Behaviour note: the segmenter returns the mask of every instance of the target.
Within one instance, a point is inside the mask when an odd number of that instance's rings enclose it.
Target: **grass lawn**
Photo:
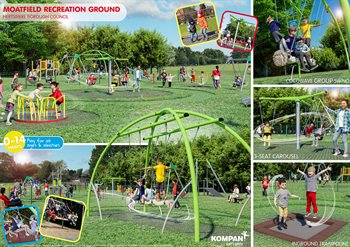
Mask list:
[[[349,70],[341,70],[337,71],[320,72],[310,73],[303,73],[299,80],[297,73],[293,76],[293,80],[291,80],[290,74],[285,76],[263,77],[254,79],[254,84],[311,84],[309,85],[318,84],[349,84],[349,79],[350,75]]]
[[[350,242],[349,230],[350,231],[349,217],[343,217],[349,214],[350,201],[347,196],[349,195],[350,187],[350,183],[345,183],[343,190],[336,192],[336,207],[331,219],[333,219],[349,222],[346,225],[333,235],[326,240],[326,242],[344,242],[344,246],[348,246]],[[254,185],[254,224],[262,223],[277,216],[276,214],[270,205],[267,198],[262,196],[261,181],[257,181]],[[293,194],[301,196],[301,200],[293,199],[289,199],[289,205],[288,209],[290,213],[299,213],[304,214],[306,205],[305,192],[305,182],[301,181],[295,182],[287,181],[287,189]],[[319,215],[323,215],[325,204],[328,208],[333,202],[333,196],[332,185],[335,189],[335,182],[333,181],[326,185],[318,187],[317,195],[317,199],[319,210]],[[257,246],[296,246],[291,243],[280,239],[256,232],[254,234],[254,241]],[[323,245],[326,246],[336,246],[334,245]],[[329,207],[326,211],[329,212]]]
[[[66,143],[106,143],[123,127],[131,121],[150,113],[169,107],[175,109],[181,109],[194,111],[214,117],[223,117],[226,124],[241,134],[249,130],[250,126],[250,108],[244,107],[241,103],[242,99],[250,97],[250,75],[247,75],[247,83],[242,92],[232,88],[233,75],[234,75],[232,66],[226,66],[222,72],[222,88],[217,90],[213,88],[210,75],[215,66],[199,66],[195,67],[197,78],[199,80],[200,71],[205,71],[206,83],[202,88],[197,83],[192,85],[189,81],[181,82],[175,77],[172,88],[162,88],[159,80],[155,85],[145,78],[141,84],[141,93],[132,93],[132,79],[128,88],[117,88],[113,95],[107,95],[107,78],[103,79],[95,86],[80,85],[76,83],[68,83],[63,75],[58,78],[59,88],[66,97],[66,103],[68,120],[58,123],[36,124],[26,124],[15,122],[9,127],[1,121],[0,135],[4,136],[9,130],[19,130],[26,136],[33,135],[62,136]],[[10,78],[4,78],[4,104],[10,95]],[[199,134],[210,135],[215,133],[221,129],[208,126],[200,130]],[[178,75],[179,67],[171,67],[166,70],[174,75]],[[22,92],[27,95],[36,87],[29,86]],[[140,142],[137,134],[131,136],[131,142]],[[198,123],[196,118],[186,120],[188,124]],[[46,87],[42,95],[50,94],[50,88]],[[129,142],[127,137],[120,142]],[[24,79],[20,77],[20,82],[24,84]],[[240,70],[245,71],[243,63]],[[191,67],[186,69],[189,73]],[[17,116],[15,107],[15,118]],[[171,128],[177,126],[167,126]]]
[[[208,25],[208,29],[207,32],[218,31],[219,31],[219,28],[217,23],[216,18],[212,17],[213,18],[207,18]],[[188,24],[182,24],[180,25],[179,25],[181,36],[181,37],[185,36],[190,35],[190,34],[187,28]],[[199,33],[201,28],[200,27],[199,25],[196,25],[197,29],[197,33]]]
[[[235,228],[235,221],[243,204],[228,204],[225,197],[220,198],[205,196],[201,194],[199,199],[200,203],[201,238],[201,242],[197,244],[194,243],[193,227],[193,220],[178,223],[172,222],[168,223],[164,234],[161,234],[161,229],[163,224],[163,220],[140,216],[140,215],[127,210],[125,199],[115,196],[106,196],[100,201],[104,219],[100,220],[98,216],[96,198],[93,196],[91,200],[91,216],[86,218],[81,239],[75,246],[91,246],[116,244],[119,246],[145,246],[149,245],[168,246],[212,246],[225,245],[225,243],[216,242],[212,243],[210,237],[212,235],[227,236],[236,235],[240,236],[243,231],[247,231],[250,236],[250,203],[249,201],[240,219],[239,225]],[[186,197],[180,200],[182,207],[175,210],[170,216],[174,218],[187,213],[186,204],[191,214],[192,212],[191,192]],[[44,238],[38,246],[45,246],[74,245],[72,244],[48,238]],[[86,202],[86,190],[79,187],[77,191],[74,195],[74,199]],[[34,203],[41,211],[44,205],[44,198]],[[158,207],[149,207],[146,211],[151,212],[159,213]],[[243,246],[250,246],[250,239],[247,239]],[[163,207],[163,214],[167,214],[167,209]],[[30,204],[26,200],[25,204]]]
[[[263,147],[263,142],[255,137],[254,144],[254,159],[257,160],[306,160],[310,161],[319,160],[336,160],[340,161],[349,160],[349,158],[343,158],[341,155],[337,156],[332,155],[333,151],[333,147],[332,136],[325,136],[322,141],[319,141],[319,146],[317,147],[312,146],[312,139],[306,138],[302,135],[301,147],[298,151],[296,148],[296,141],[290,142],[281,143],[275,142],[279,139],[286,139],[286,135],[272,135],[272,142],[270,148]],[[341,150],[343,146],[341,140],[339,140],[339,143]],[[290,140],[294,137],[289,135],[288,140]]]

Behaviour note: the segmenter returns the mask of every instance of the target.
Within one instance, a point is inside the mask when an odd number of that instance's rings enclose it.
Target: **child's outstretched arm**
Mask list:
[[[298,168],[297,171],[299,173],[304,176],[307,175],[305,173]]]
[[[300,200],[301,198],[301,197],[293,194],[292,193],[291,198],[294,198]]]
[[[319,176],[324,173],[328,171],[331,171],[332,169],[329,165],[327,168],[321,171],[316,175]]]

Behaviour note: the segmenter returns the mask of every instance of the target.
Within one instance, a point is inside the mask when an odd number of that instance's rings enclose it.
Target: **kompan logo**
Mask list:
[[[230,236],[211,236],[211,241],[214,242],[242,242],[246,241],[246,239],[250,236],[247,233],[247,231],[244,231],[240,234],[242,235]]]

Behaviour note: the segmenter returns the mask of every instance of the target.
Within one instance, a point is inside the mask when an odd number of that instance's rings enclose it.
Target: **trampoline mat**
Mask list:
[[[333,219],[329,220],[324,224],[320,226],[314,227],[307,225],[304,216],[300,214],[293,214],[295,213],[289,215],[287,221],[288,229],[278,230],[276,223],[276,218],[273,220],[269,220],[254,226],[254,230],[258,232],[278,238],[292,242],[306,242],[304,241],[311,242],[323,241],[325,240],[335,233],[347,223],[342,221],[334,220]],[[308,218],[309,221],[317,222],[319,219]]]

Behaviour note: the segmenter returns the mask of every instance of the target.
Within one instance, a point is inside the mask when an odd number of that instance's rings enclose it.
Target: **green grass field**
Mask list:
[[[211,73],[215,66],[199,66],[195,67],[198,82],[200,71],[205,71],[206,83],[202,88],[199,83],[181,82],[175,76],[172,88],[162,88],[160,80],[155,84],[144,78],[141,84],[141,93],[132,93],[132,79],[128,88],[117,88],[113,95],[107,95],[107,78],[102,79],[100,85],[97,81],[96,86],[79,85],[78,83],[67,83],[65,76],[61,76],[57,79],[60,83],[59,88],[66,97],[66,103],[68,120],[59,123],[39,124],[26,124],[15,122],[9,127],[1,121],[0,135],[4,135],[11,130],[21,131],[25,135],[62,136],[66,143],[106,143],[123,127],[131,121],[150,113],[155,112],[167,107],[195,111],[214,117],[223,117],[227,125],[231,127],[239,133],[249,130],[250,114],[250,108],[244,107],[241,103],[242,99],[250,97],[250,75],[247,75],[247,82],[242,93],[239,89],[231,88],[234,74],[232,66],[226,66],[222,73],[222,88],[215,90],[212,85]],[[11,92],[10,87],[10,78],[4,78],[4,98],[3,103],[5,104]],[[210,135],[215,133],[221,129],[209,127],[202,128],[199,134]],[[177,76],[180,67],[167,68],[167,72]],[[29,86],[22,92],[26,95],[36,87]],[[130,141],[139,142],[139,135],[132,135]],[[48,86],[42,94],[46,96],[51,92]],[[189,124],[197,123],[196,119],[191,119]],[[129,142],[128,138],[119,141]],[[25,82],[24,78],[20,78],[21,83]],[[242,64],[241,72],[245,65]],[[191,67],[186,68],[189,72]],[[14,116],[17,117],[16,110]]]
[[[285,76],[263,77],[254,79],[254,84],[308,84],[312,85],[317,84],[349,84],[349,80],[350,74],[348,70],[341,70],[337,71],[320,72],[310,73],[303,73],[299,80],[297,72],[293,77],[293,80],[291,80],[291,75],[289,74]]]
[[[212,243],[210,237],[212,235],[241,235],[242,231],[247,231],[250,236],[250,201],[244,210],[240,219],[239,225],[235,228],[235,221],[243,204],[228,204],[225,197],[220,198],[205,196],[201,193],[199,200],[200,200],[201,242],[197,244],[194,243],[193,226],[193,220],[177,223],[169,222],[164,233],[161,233],[161,228],[163,224],[163,220],[146,217],[128,211],[125,200],[115,196],[106,196],[100,201],[103,215],[103,220],[99,220],[96,199],[94,195],[91,200],[91,216],[86,218],[80,242],[76,244],[72,244],[48,238],[43,239],[38,246],[60,246],[64,245],[85,246],[104,246],[108,245],[129,246],[183,246],[212,246],[225,245],[225,243]],[[185,205],[187,205],[190,212],[192,207],[191,196],[190,192],[186,197],[180,200],[182,207],[175,210],[170,216],[175,218],[187,211]],[[79,187],[73,197],[76,200],[80,200],[86,203],[86,190]],[[41,211],[44,205],[44,197],[34,203]],[[158,207],[147,207],[148,212],[160,213]],[[250,246],[250,238],[242,245],[243,246]],[[163,207],[163,214],[167,214],[167,209]],[[24,204],[28,205],[29,203],[26,199]],[[178,209],[183,213],[177,213]]]
[[[208,29],[207,32],[218,31],[219,31],[219,29],[216,18],[212,17],[213,18],[207,18],[208,25]],[[185,36],[190,35],[190,34],[187,28],[188,24],[181,24],[179,26],[181,37]],[[199,25],[197,25],[197,32],[198,34],[200,29],[201,29]]]
[[[263,141],[259,139],[255,138],[254,141],[254,159],[257,160],[316,160],[336,160],[340,161],[349,160],[349,158],[343,158],[341,155],[337,156],[332,155],[333,151],[333,147],[332,136],[325,136],[322,141],[319,141],[319,145],[316,147],[312,146],[312,139],[302,136],[301,147],[298,151],[296,148],[296,143],[294,140],[293,136],[289,136],[287,140],[293,140],[293,142],[278,142],[278,139],[285,140],[287,136],[283,135],[273,135],[271,145],[269,149],[263,146]],[[341,151],[343,146],[341,141],[339,138],[339,143]]]
[[[344,242],[347,247],[350,243],[350,235],[349,237],[350,226],[349,218],[344,216],[349,214],[350,200],[348,199],[350,188],[350,183],[344,183],[341,190],[336,192],[336,207],[332,219],[340,220],[349,222],[335,234],[326,240],[326,242]],[[262,196],[261,181],[257,181],[254,186],[254,225],[272,219],[277,216],[277,215],[271,207],[267,198]],[[306,205],[305,194],[305,181],[299,181],[297,182],[287,181],[287,189],[293,194],[301,196],[301,200],[293,199],[289,199],[289,205],[288,210],[291,212],[304,214]],[[335,186],[335,182],[333,181],[324,186],[319,186],[317,193],[319,211],[319,215],[323,215],[324,205],[328,206],[332,204],[333,194],[332,186]],[[296,246],[289,242],[263,234],[255,232],[254,235],[254,241],[257,246]],[[336,246],[334,245],[323,245],[326,246]]]

